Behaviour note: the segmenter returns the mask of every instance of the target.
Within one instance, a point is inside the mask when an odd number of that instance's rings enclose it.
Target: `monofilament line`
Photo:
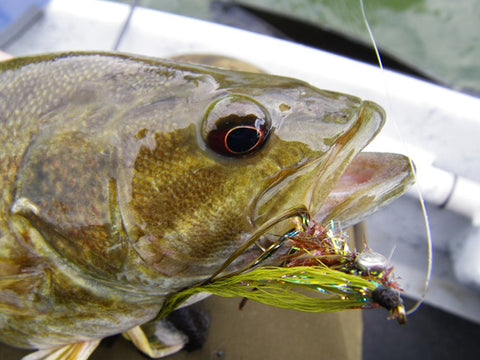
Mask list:
[[[415,181],[415,188],[421,208],[424,220],[427,242],[427,254],[428,258],[427,263],[427,271],[423,289],[420,300],[407,312],[407,315],[411,314],[417,310],[420,307],[424,300],[430,283],[433,265],[433,246],[430,226],[428,214],[423,196],[422,195],[418,184],[416,171],[407,147],[404,140],[402,142],[405,154],[409,157],[409,162]],[[384,72],[383,63],[374,36],[367,18],[364,2],[363,0],[359,0],[361,10],[364,23],[369,35],[369,37],[374,49],[380,69]],[[388,107],[390,107],[390,98],[385,73],[383,79],[387,97]],[[399,138],[403,139],[397,125],[396,121],[393,121],[394,128]]]

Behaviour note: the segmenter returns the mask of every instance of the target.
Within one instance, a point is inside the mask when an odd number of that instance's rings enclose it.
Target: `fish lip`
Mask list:
[[[366,109],[370,110],[371,114],[373,111],[378,117],[381,124],[380,125],[378,129],[368,142],[368,143],[363,146],[365,147],[372,140],[373,140],[378,133],[382,128],[385,122],[387,116],[384,108],[379,105],[375,102],[368,100],[363,100],[360,105],[358,115],[359,117],[363,115],[365,113]]]

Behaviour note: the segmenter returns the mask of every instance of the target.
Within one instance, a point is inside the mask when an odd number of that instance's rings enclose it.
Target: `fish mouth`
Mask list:
[[[400,154],[362,152],[356,156],[348,166],[323,203],[320,209],[313,214],[314,219],[319,223],[325,224],[332,220],[341,222],[343,227],[354,225],[400,196],[414,183],[414,166],[408,157]]]
[[[384,123],[385,113],[381,107],[371,101],[363,101],[356,110],[355,115],[348,127],[335,141],[326,152],[322,153],[315,157],[303,160],[287,169],[283,169],[272,178],[252,204],[251,221],[256,227],[261,226],[271,219],[281,217],[292,209],[306,208],[312,216],[318,213],[334,187],[348,166],[367,144],[377,135]]]

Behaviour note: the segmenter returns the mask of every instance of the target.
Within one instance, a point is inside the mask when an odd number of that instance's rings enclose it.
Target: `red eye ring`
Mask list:
[[[264,133],[259,129],[255,127],[251,126],[238,126],[229,130],[226,134],[224,140],[225,148],[232,154],[239,154],[248,153],[254,150],[262,141],[264,137]],[[252,143],[254,142],[256,136],[256,142]]]
[[[208,107],[202,123],[202,135],[205,142],[208,147],[215,152],[220,155],[232,157],[241,157],[252,153],[260,149],[263,145],[268,137],[271,127],[271,123],[269,115],[266,109],[259,103],[255,100],[245,95],[232,94],[215,101]]]

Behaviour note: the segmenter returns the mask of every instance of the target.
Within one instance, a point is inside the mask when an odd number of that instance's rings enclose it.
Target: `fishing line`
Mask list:
[[[130,10],[128,15],[121,29],[114,46],[112,51],[117,51],[120,44],[123,39],[123,38],[130,23],[133,13],[139,2],[139,0],[133,0],[130,6]]]
[[[415,182],[414,186],[420,204],[425,226],[427,245],[427,272],[423,290],[420,298],[412,308],[406,312],[409,315],[415,312],[421,305],[425,301],[426,293],[429,287],[432,273],[433,263],[433,245],[430,226],[429,218],[424,199],[417,180],[417,173],[408,149],[394,118],[393,124],[395,131],[400,139],[402,139],[402,143],[404,151],[408,158]],[[374,36],[367,18],[365,7],[364,0],[359,0],[363,21],[374,49],[380,69],[383,73],[384,88],[385,88],[387,99],[387,105],[391,110],[391,99],[387,82],[387,78],[379,50]]]

